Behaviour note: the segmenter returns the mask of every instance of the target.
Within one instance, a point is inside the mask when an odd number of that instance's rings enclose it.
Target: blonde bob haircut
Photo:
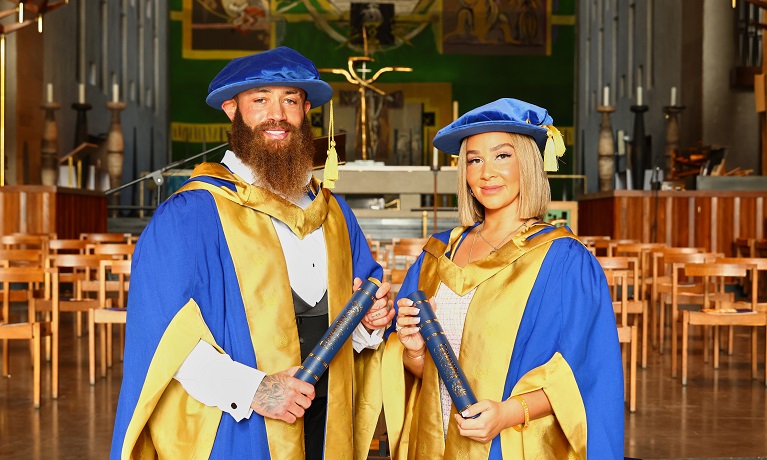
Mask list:
[[[546,173],[544,169],[542,155],[535,141],[532,137],[516,133],[508,133],[516,154],[520,173],[520,196],[519,219],[542,219],[547,212],[551,197],[550,187]],[[459,154],[457,167],[458,183],[458,203],[459,221],[462,226],[470,226],[477,222],[484,221],[484,206],[471,194],[467,179],[466,138],[462,141]]]

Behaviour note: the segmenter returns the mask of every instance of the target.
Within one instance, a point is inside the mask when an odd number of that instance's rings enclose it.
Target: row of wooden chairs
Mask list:
[[[10,375],[8,339],[24,339],[31,342],[34,379],[33,397],[35,408],[40,406],[40,383],[41,339],[45,339],[45,355],[51,360],[52,396],[58,397],[58,348],[60,317],[61,312],[75,312],[77,316],[77,335],[81,336],[82,326],[81,314],[88,314],[89,348],[89,375],[91,384],[95,384],[95,324],[112,322],[124,323],[125,301],[129,284],[130,262],[135,240],[123,234],[89,234],[73,240],[62,240],[46,235],[0,235],[0,281],[3,291],[2,317],[0,321],[0,337],[3,341],[3,375]],[[101,352],[102,376],[106,373],[106,365],[111,365],[111,332],[101,332]],[[10,305],[14,302],[27,302],[26,321],[10,322]],[[24,283],[25,289],[11,289],[11,283]],[[64,290],[63,285],[72,286]]]
[[[645,367],[648,341],[647,333],[648,327],[652,330],[652,342],[658,346],[660,352],[664,351],[665,319],[669,315],[671,350],[671,375],[677,378],[679,334],[682,341],[682,385],[687,383],[689,332],[690,326],[704,326],[704,361],[708,362],[709,351],[713,337],[714,368],[718,368],[722,326],[727,326],[728,353],[732,353],[734,339],[733,326],[748,326],[752,328],[752,377],[756,379],[757,361],[757,330],[763,327],[767,335],[767,303],[758,301],[759,272],[767,273],[767,258],[745,257],[725,258],[723,253],[706,253],[703,248],[674,248],[659,244],[644,244],[633,241],[615,240],[605,237],[586,237],[584,243],[594,254],[603,254],[597,257],[606,272],[619,271],[624,273],[626,289],[622,289],[616,294],[628,293],[623,307],[628,314],[635,317],[633,325],[640,328],[642,347],[642,366]],[[748,300],[735,300],[731,286],[741,286]],[[620,304],[620,297],[614,295],[615,305]],[[680,321],[682,325],[680,335],[677,326]],[[767,369],[764,380],[767,386]],[[618,320],[619,326],[627,324]],[[629,373],[629,382],[634,377]],[[758,291],[751,294],[751,288]]]

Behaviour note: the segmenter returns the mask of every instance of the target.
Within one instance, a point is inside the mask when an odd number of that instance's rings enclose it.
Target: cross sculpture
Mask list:
[[[366,40],[364,50],[364,56],[350,56],[347,61],[348,65],[348,69],[338,68],[321,68],[317,71],[343,75],[347,81],[359,87],[361,120],[360,123],[361,128],[362,160],[368,160],[367,145],[367,132],[368,128],[367,117],[366,91],[369,90],[383,96],[387,95],[384,91],[372,85],[383,73],[392,71],[399,72],[411,72],[414,70],[409,67],[384,67],[375,72],[372,77],[368,78],[367,74],[373,70],[366,67],[368,62],[374,62],[374,59],[368,56]],[[355,65],[361,61],[361,67],[355,69]],[[363,27],[363,38],[365,36]]]

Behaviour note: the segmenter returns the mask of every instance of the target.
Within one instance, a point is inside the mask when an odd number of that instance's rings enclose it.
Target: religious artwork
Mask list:
[[[493,0],[444,0],[442,15],[442,49],[445,54],[525,55],[550,55],[551,0],[511,0],[500,2]]]
[[[395,4],[359,3],[352,3],[350,14],[350,43],[357,45],[366,45],[374,49],[377,49],[382,46],[388,46],[394,44],[394,36],[392,32],[392,24],[394,16]]]
[[[183,57],[187,59],[230,59],[259,51],[271,49],[270,43],[272,30],[272,21],[270,17],[270,0],[183,0]]]
[[[403,94],[399,91],[389,94],[380,94],[370,91],[366,91],[366,120],[365,159],[376,161],[384,161],[389,154],[391,144],[389,115],[390,109],[402,109],[404,105]],[[361,91],[343,91],[340,95],[340,107],[349,107],[355,109],[355,130],[356,134],[354,142],[355,151],[362,152],[362,121],[361,112],[359,108]]]
[[[343,75],[349,83],[357,85],[358,96],[356,100],[352,95],[346,95],[342,104],[353,105],[359,105],[358,116],[358,121],[355,125],[355,132],[360,140],[355,143],[360,154],[358,158],[365,161],[371,160],[378,148],[380,133],[385,132],[379,125],[382,119],[381,112],[393,99],[384,91],[372,84],[383,74],[389,72],[410,72],[414,69],[407,67],[393,67],[389,66],[378,69],[372,76],[367,76],[374,70],[367,67],[367,63],[373,63],[374,59],[367,55],[367,29],[365,24],[362,28],[364,56],[349,57],[347,61],[347,69],[339,68],[321,68],[317,71]]]
[[[431,18],[439,4],[437,0],[402,0],[374,1],[362,3],[354,3],[348,0],[272,0],[272,17],[279,17],[291,22],[310,20],[331,39],[356,51],[363,51],[363,41],[360,37],[361,22],[368,24],[368,43],[373,52],[388,51],[410,43],[421,33],[431,29],[433,22]],[[374,28],[375,37],[371,33],[370,24],[379,24]]]
[[[438,128],[452,122],[452,111],[451,102],[452,86],[448,83],[380,83],[375,85],[385,94],[367,91],[366,117],[367,121],[367,159],[393,166],[428,166],[432,159],[432,147],[431,142]],[[346,143],[346,162],[362,159],[360,124],[361,120],[359,99],[361,94],[357,86],[347,82],[331,82],[334,92],[334,122],[337,132],[356,133],[353,138],[350,133]],[[323,126],[328,126],[327,111],[323,112]]]

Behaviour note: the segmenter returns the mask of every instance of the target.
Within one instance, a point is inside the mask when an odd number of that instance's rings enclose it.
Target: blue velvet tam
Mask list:
[[[239,93],[250,89],[271,86],[281,86],[301,88],[305,91],[312,107],[323,105],[331,99],[333,91],[329,84],[322,80],[313,62],[291,48],[285,47],[279,47],[274,49],[251,55],[233,59],[228,63],[210,83],[206,103],[212,107],[221,110],[223,102],[233,98]]]
[[[549,135],[549,126],[553,124],[553,119],[545,109],[523,101],[511,98],[503,98],[471,110],[437,132],[436,136],[433,141],[434,146],[446,153],[453,155],[458,155],[462,141],[467,137],[477,134],[489,132],[503,132],[516,133],[533,137],[541,152],[543,152]]]

